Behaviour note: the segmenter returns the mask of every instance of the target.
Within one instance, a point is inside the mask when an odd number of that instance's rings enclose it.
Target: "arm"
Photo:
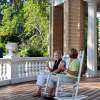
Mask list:
[[[53,69],[48,66],[47,66],[50,72],[52,72]]]
[[[49,64],[48,62],[47,66],[50,72],[54,71],[53,70],[53,68],[55,61],[56,60],[51,60],[53,61],[49,61]]]
[[[61,61],[58,67],[55,71],[52,72],[56,73],[59,72],[63,72],[65,69],[65,65],[64,61]]]

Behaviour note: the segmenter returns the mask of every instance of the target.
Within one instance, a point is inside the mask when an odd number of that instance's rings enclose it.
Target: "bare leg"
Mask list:
[[[41,86],[38,86],[38,89],[37,94],[41,95]]]
[[[53,96],[54,89],[53,88],[49,88],[48,91],[48,96]]]
[[[36,93],[33,93],[33,96],[36,97],[41,96],[41,86],[38,86],[38,89]]]
[[[48,96],[55,96],[56,87],[56,83],[55,82],[55,86],[51,88],[48,89]]]

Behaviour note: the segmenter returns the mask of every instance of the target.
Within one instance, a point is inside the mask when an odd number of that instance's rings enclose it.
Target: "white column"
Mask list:
[[[63,41],[63,51],[64,55],[67,55],[69,50],[69,44],[70,46],[69,41],[69,12],[70,14],[69,9],[69,0],[65,0],[64,3],[64,28]]]
[[[97,40],[96,25],[96,0],[88,0],[88,30],[87,45],[87,77],[94,77],[97,73]]]
[[[53,33],[54,35],[53,31],[54,21],[54,17],[53,19],[54,15],[54,4],[55,0],[51,0],[51,4],[50,13],[51,14],[50,17],[51,17],[50,20],[50,36],[49,34],[50,38],[50,56],[49,54],[50,57],[53,56]]]

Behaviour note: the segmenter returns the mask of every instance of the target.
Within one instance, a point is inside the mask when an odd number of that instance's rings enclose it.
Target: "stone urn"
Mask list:
[[[17,43],[8,42],[6,45],[6,49],[8,50],[8,54],[4,57],[7,58],[17,57],[16,56],[15,54],[14,51],[17,47]]]

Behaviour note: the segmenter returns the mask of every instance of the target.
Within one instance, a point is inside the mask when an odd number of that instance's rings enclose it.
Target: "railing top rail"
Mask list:
[[[7,61],[11,61],[11,59],[5,58],[0,58],[0,62]]]
[[[0,62],[7,61],[53,61],[53,59],[49,57],[14,57],[13,59],[9,58],[0,58]]]

